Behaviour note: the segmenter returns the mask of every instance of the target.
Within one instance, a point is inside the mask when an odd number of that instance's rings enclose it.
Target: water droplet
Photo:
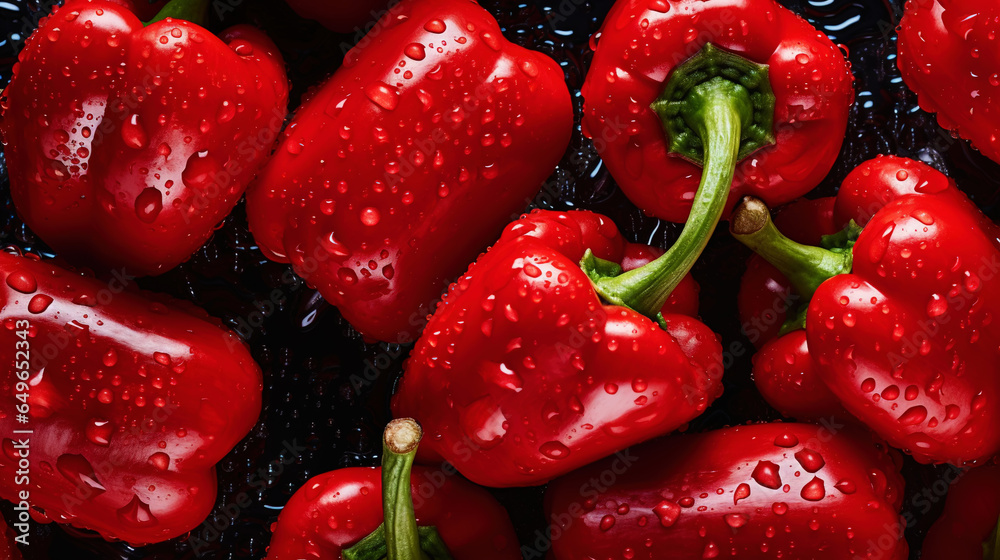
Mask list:
[[[56,468],[66,479],[85,492],[89,497],[93,497],[105,492],[106,489],[99,480],[92,465],[82,455],[74,454],[64,454],[59,456],[56,462]]]
[[[360,219],[363,224],[367,226],[374,226],[378,224],[380,220],[380,213],[375,207],[367,207],[362,209],[360,215]]]
[[[939,317],[948,311],[948,304],[944,297],[938,294],[933,294],[927,304],[926,310],[929,317]]]
[[[162,452],[156,452],[150,456],[148,462],[152,465],[159,470],[163,471],[167,470],[169,466],[170,458],[166,453]]]
[[[771,489],[777,489],[781,487],[781,482],[779,468],[774,462],[760,460],[750,476],[760,485]]]
[[[654,514],[658,517],[660,524],[664,527],[670,527],[675,524],[680,514],[681,510],[680,506],[673,502],[665,500],[656,505],[653,509]]]
[[[466,406],[461,412],[459,421],[464,432],[475,444],[485,449],[492,449],[501,443],[507,431],[506,419],[498,406],[494,403],[490,397],[483,397]]]
[[[737,488],[734,493],[734,505],[738,503],[741,500],[746,498],[750,496],[751,492],[750,486],[745,483],[741,483]]]
[[[429,32],[437,34],[445,33],[446,29],[446,24],[440,20],[434,19],[429,21],[424,25],[424,29]]]
[[[113,429],[109,421],[96,418],[89,421],[85,428],[85,433],[88,440],[93,444],[105,447],[109,445]]]
[[[140,221],[147,223],[151,223],[155,221],[163,207],[162,195],[158,189],[153,187],[147,187],[141,191],[135,200],[135,212]]]
[[[8,275],[6,279],[6,282],[9,287],[21,293],[28,294],[35,292],[37,288],[37,283],[33,275],[25,271],[16,270]]]
[[[43,294],[35,294],[30,301],[28,307],[29,312],[36,314],[44,312],[51,304],[54,300],[50,296]]]
[[[835,488],[844,494],[850,495],[856,492],[856,486],[854,482],[848,479],[843,479],[835,484]]]
[[[120,521],[131,525],[142,526],[149,526],[157,523],[156,519],[151,512],[149,505],[140,500],[138,496],[134,496],[128,504],[117,510],[117,515]]]
[[[803,499],[810,501],[817,501],[822,500],[825,496],[825,486],[823,481],[817,477],[815,477],[807,483],[802,489],[800,494]]]
[[[774,441],[774,444],[779,447],[788,448],[795,447],[799,442],[798,438],[793,434],[787,433],[777,435]]]
[[[869,246],[868,255],[870,262],[874,264],[880,262],[885,255],[888,249],[890,239],[894,231],[895,224],[890,224],[883,232],[880,238],[871,242]]]
[[[724,519],[727,525],[734,529],[737,529],[743,526],[748,522],[749,518],[748,516],[744,514],[733,513],[724,515]]]
[[[196,189],[205,189],[214,183],[216,176],[221,175],[222,168],[214,158],[206,150],[192,154],[188,159],[186,163],[185,168],[182,172],[181,178],[186,186]],[[219,185],[219,187],[224,187],[227,185]]]
[[[424,59],[426,55],[425,50],[423,45],[419,43],[411,43],[404,48],[404,54],[408,57],[414,60],[419,61]]]
[[[555,460],[563,459],[569,456],[571,451],[568,447],[561,443],[556,441],[550,441],[543,444],[539,447],[539,451],[544,455],[552,459],[557,459]]]
[[[814,473],[821,469],[825,464],[823,457],[817,452],[807,448],[803,448],[794,455],[797,460],[807,472]]]
[[[366,96],[374,103],[380,107],[388,111],[392,111],[397,107],[399,100],[399,92],[394,88],[389,86],[383,82],[379,81],[368,85],[365,89]]]
[[[602,518],[599,524],[600,531],[607,531],[611,529],[615,524],[615,518],[610,514],[602,517]]]
[[[130,147],[136,149],[141,149],[145,147],[148,141],[146,133],[139,120],[138,114],[134,114],[122,124],[121,132],[121,136],[125,144]]]
[[[903,426],[910,426],[922,423],[927,418],[927,411],[925,407],[920,405],[909,408],[901,415],[898,420]]]

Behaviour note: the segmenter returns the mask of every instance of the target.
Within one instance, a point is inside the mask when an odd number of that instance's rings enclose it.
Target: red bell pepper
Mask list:
[[[545,494],[546,519],[550,518],[554,560],[580,560],[598,558],[744,559],[779,558],[902,560],[908,556],[899,515],[904,482],[892,455],[868,435],[801,424],[778,423],[742,426],[696,435],[672,436],[629,451],[627,456],[599,462],[551,483]]]
[[[766,401],[785,416],[805,421],[848,416],[838,400],[817,375],[808,350],[805,331],[794,320],[799,309],[799,296],[794,291],[788,279],[776,268],[758,255],[753,255],[748,262],[747,271],[742,278],[738,299],[738,307],[744,332],[759,349],[753,360],[753,381]],[[777,227],[797,243],[819,244],[824,236],[837,233],[843,226],[834,225],[834,198],[824,198],[817,200],[800,200],[788,206],[775,217]]]
[[[722,216],[746,194],[756,195],[775,205],[791,201],[815,187],[833,166],[845,133],[849,107],[853,102],[852,74],[843,53],[828,38],[792,12],[771,0],[689,0],[641,2],[618,0],[592,41],[596,50],[582,92],[585,99],[583,127],[627,197],[647,214],[685,225],[679,241],[685,255],[677,261],[684,274],[697,260]]]
[[[506,512],[487,492],[456,477],[454,471],[417,467],[410,472],[421,434],[419,426],[410,419],[392,420],[386,430],[381,468],[349,468],[332,471],[313,478],[294,494],[282,511],[275,525],[266,560],[297,560],[307,558],[318,560],[376,560],[387,557],[400,559],[511,560],[521,558],[516,535]]]
[[[448,461],[473,482],[496,487],[537,485],[636,443],[673,431],[701,413],[721,392],[722,350],[716,334],[694,318],[675,314],[661,314],[660,325],[623,304],[653,316],[660,311],[679,278],[673,277],[669,253],[636,271],[649,282],[647,286],[625,286],[616,305],[603,305],[591,281],[619,274],[626,244],[614,224],[606,217],[586,211],[561,212],[536,211],[508,226],[498,242],[451,287],[412,352],[392,407],[395,415],[417,417],[430,436],[425,448]]]
[[[364,30],[367,24],[379,20],[386,12],[391,11],[387,6],[387,0],[322,1],[310,0],[286,0],[295,12],[303,18],[315,20],[325,27],[339,33],[347,33]]]
[[[131,278],[119,276],[107,283],[73,273],[32,257],[0,252],[0,323],[0,346],[11,361],[0,381],[0,448],[0,497],[19,504],[21,491],[27,491],[34,516],[99,532],[103,537],[140,544],[163,541],[186,533],[204,520],[216,502],[215,465],[251,430],[261,410],[262,374],[239,339],[193,305],[125,289]],[[17,474],[28,463],[26,478]]]
[[[997,133],[1000,123],[1000,94],[994,91],[1000,84],[1000,58],[995,47],[996,21],[1000,14],[1000,7],[994,2],[978,0],[918,0],[907,2],[898,31],[898,50],[897,65],[907,86],[917,93],[920,108],[935,114],[940,125],[968,140],[988,158],[1000,163],[1000,138]]]
[[[785,273],[798,294],[809,302],[805,320],[809,349],[818,373],[847,410],[897,447],[907,450],[919,461],[973,464],[1000,451],[1000,371],[994,355],[1000,340],[992,319],[1000,314],[1000,303],[987,295],[997,288],[1000,265],[999,230],[944,175],[925,164],[897,157],[881,157],[861,165],[845,179],[835,203],[835,219],[866,224],[859,234],[855,225],[825,245],[847,247],[835,250],[799,244],[782,236],[770,220],[766,205],[751,198],[733,214],[733,234]]]
[[[316,288],[364,336],[396,343],[412,342],[442,291],[532,198],[561,157],[569,141],[573,119],[570,98],[561,69],[551,58],[506,42],[494,18],[475,3],[464,0],[430,2],[403,0],[379,22],[380,29],[347,54],[344,65],[298,110],[278,150],[248,194],[247,207],[251,229],[265,254],[274,261],[291,262],[296,272]]]
[[[281,57],[273,43],[257,29],[237,25],[217,37],[196,24],[176,18],[198,19],[208,0],[175,0],[157,17],[176,16],[145,25],[127,9],[110,0],[72,0],[46,17],[27,41],[2,99],[0,129],[5,146],[13,200],[24,222],[58,253],[89,266],[125,267],[130,275],[160,274],[189,258],[211,235],[216,225],[228,215],[269,153],[286,114],[288,86]]]
[[[949,488],[944,511],[928,532],[923,542],[921,560],[997,560],[1000,556],[1000,537],[997,532],[1000,515],[1000,464],[975,468],[961,475]]]

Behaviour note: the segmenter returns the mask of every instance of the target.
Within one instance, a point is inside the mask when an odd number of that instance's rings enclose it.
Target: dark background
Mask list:
[[[211,542],[199,551],[204,559],[258,559],[264,556],[272,524],[289,496],[312,476],[340,467],[378,465],[381,429],[389,417],[388,398],[409,347],[367,344],[311,289],[281,283],[284,266],[265,261],[249,235],[241,203],[208,243],[187,263],[161,277],[139,280],[141,286],[193,301],[235,328],[242,321],[267,316],[248,339],[265,375],[264,409],[256,428],[218,465],[219,491],[216,513],[193,534]],[[915,96],[904,87],[895,65],[895,28],[903,9],[901,0],[781,0],[848,49],[856,78],[857,98],[842,153],[828,179],[809,196],[831,196],[844,176],[857,164],[880,153],[913,156],[949,173],[994,220],[1000,191],[1000,168],[939,128],[933,118],[917,109]],[[691,423],[690,431],[702,431],[727,425],[780,418],[758,395],[750,378],[751,345],[741,333],[735,309],[738,280],[748,253],[721,228],[693,273],[702,284],[702,315],[736,359],[725,372],[725,393],[704,415]],[[550,0],[530,2],[484,0],[479,2],[496,16],[509,40],[548,54],[561,63],[575,97],[578,123],[582,101],[578,93],[591,57],[586,43],[612,5],[612,0]],[[215,31],[246,21],[266,30],[284,53],[293,87],[291,107],[296,107],[302,94],[336,69],[359,34],[337,35],[296,16],[281,0],[214,0],[210,28]],[[668,248],[680,227],[643,216],[626,200],[577,126],[577,134],[549,183],[558,200],[542,197],[536,205],[554,209],[588,208],[610,215],[629,239]],[[197,559],[186,538],[137,549],[68,527],[33,524],[28,559]],[[942,494],[929,491],[949,467],[925,467],[906,459],[907,494],[903,510],[917,520],[907,530],[913,558],[917,558],[921,539],[944,505]],[[6,83],[21,42],[53,4],[36,0],[0,1],[0,84]],[[496,496],[508,509],[526,550],[535,549],[545,533],[540,488],[496,490]],[[0,153],[0,244],[51,254],[17,218],[8,193],[7,178]],[[357,390],[351,380],[370,364],[384,365],[391,362],[373,382]],[[253,504],[232,518],[222,511],[244,492]],[[286,296],[273,311],[260,313],[253,303],[270,301],[274,288]],[[285,443],[293,441],[308,448],[300,457],[285,451]],[[266,491],[258,491],[260,479],[269,481]],[[0,512],[11,514],[10,504],[3,503]]]

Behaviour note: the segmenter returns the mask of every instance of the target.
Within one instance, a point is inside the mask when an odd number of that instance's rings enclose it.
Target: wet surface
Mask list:
[[[140,280],[140,286],[193,301],[222,319],[248,340],[265,376],[264,410],[256,428],[219,466],[219,494],[215,514],[189,537],[138,549],[69,528],[35,524],[27,557],[92,559],[263,558],[269,537],[269,527],[292,492],[312,476],[339,467],[378,464],[380,431],[388,417],[388,399],[408,347],[367,344],[315,292],[300,284],[283,282],[284,266],[267,262],[256,248],[240,204],[211,239],[190,261],[162,277]],[[994,220],[1000,191],[1000,168],[939,128],[933,118],[916,108],[916,96],[906,89],[895,66],[895,27],[902,9],[902,1],[787,0],[782,3],[802,14],[848,49],[856,78],[857,97],[842,154],[829,177],[810,197],[833,195],[841,179],[857,164],[882,152],[914,157],[948,172]],[[702,284],[702,315],[707,324],[722,335],[727,354],[724,396],[690,425],[692,432],[728,425],[780,418],[759,396],[750,379],[751,344],[741,335],[736,310],[738,282],[748,252],[720,229],[693,273]],[[582,100],[578,94],[590,57],[587,41],[612,5],[611,1],[559,0],[524,2],[486,0],[481,3],[498,18],[508,39],[550,55],[562,64],[577,106],[577,128]],[[291,105],[339,65],[344,53],[361,35],[337,35],[298,17],[281,2],[270,0],[214,0],[211,28],[214,32],[244,21],[265,29],[284,53],[293,87]],[[560,209],[587,208],[610,215],[629,239],[669,247],[680,227],[646,217],[627,202],[578,127],[566,155],[537,200],[537,206]],[[922,494],[943,478],[948,467],[924,467],[906,460],[907,495],[903,509],[916,519],[907,532],[914,559],[924,533],[944,503],[939,493]],[[51,4],[34,0],[0,1],[0,81],[6,83],[19,45]],[[546,550],[540,488],[495,491],[510,513],[529,558],[541,558]],[[0,158],[0,242],[47,254],[48,250],[21,223],[14,212]],[[251,506],[245,509],[235,506],[241,493],[249,495]],[[0,510],[10,515],[9,503]]]

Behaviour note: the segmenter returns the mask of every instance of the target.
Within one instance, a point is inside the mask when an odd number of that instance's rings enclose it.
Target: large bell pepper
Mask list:
[[[390,421],[384,433],[382,464],[381,468],[349,468],[332,471],[312,478],[287,502],[274,526],[266,560],[298,560],[306,558],[318,560],[377,560],[385,558],[404,560],[512,560],[521,558],[517,538],[506,511],[486,491],[457,478],[453,469],[412,468],[412,464],[422,433],[419,426],[409,418]]]
[[[583,127],[627,197],[647,214],[685,225],[678,242],[676,265],[683,275],[699,257],[722,216],[746,194],[753,194],[775,205],[789,202],[814,188],[832,167],[844,138],[849,108],[853,101],[852,74],[843,53],[828,38],[792,12],[772,0],[656,0],[648,2],[618,0],[592,41],[596,50],[582,92],[585,98]]]
[[[990,296],[1000,281],[1000,232],[945,175],[924,164],[901,158],[884,156],[862,164],[845,179],[835,203],[834,215],[856,222],[823,244],[830,248],[803,245],[786,238],[772,225],[766,205],[750,198],[735,211],[731,228],[735,236],[777,267],[809,304],[804,317],[809,350],[818,374],[847,410],[897,447],[902,448],[922,462],[976,463],[1000,451],[1000,363],[996,360],[1000,337],[994,322],[1000,314],[1000,302]]]
[[[291,262],[296,272],[317,289],[356,328],[367,337],[397,343],[412,342],[441,293],[529,202],[556,165],[569,142],[574,117],[562,70],[551,58],[507,42],[493,17],[474,2],[463,0],[424,1],[404,0],[380,20],[379,29],[348,53],[343,66],[298,110],[273,158],[248,194],[247,207],[251,230],[265,254],[274,261]]]
[[[184,18],[197,20],[208,0],[176,0],[162,10],[159,20],[146,26],[119,2],[107,0],[72,0],[46,17],[27,41],[2,99],[0,126],[11,183],[11,195],[22,219],[43,241],[70,260],[89,266],[126,269],[132,275],[160,274],[189,258],[209,237],[242,196],[246,186],[268,156],[285,118],[288,88],[283,62],[274,44],[257,29],[236,25],[218,37]]]
[[[907,2],[899,27],[897,64],[906,85],[917,93],[920,108],[935,114],[940,125],[968,140],[986,156],[1000,163],[1000,135],[996,132],[1000,126],[1000,94],[996,91],[1000,85],[1000,57],[996,48],[997,22],[1000,17],[1000,6],[996,2],[977,0],[916,0]]]
[[[778,423],[735,427],[708,433],[664,438],[629,451],[628,464],[620,459],[598,462],[551,483],[546,492],[546,516],[550,521],[554,560],[581,560],[604,558],[701,560],[716,558],[751,559],[809,558],[815,560],[904,560],[908,553],[899,514],[904,483],[893,454],[866,434],[802,424]]]
[[[7,362],[0,380],[0,497],[18,504],[26,500],[36,517],[99,532],[103,537],[141,544],[163,541],[189,532],[206,518],[216,501],[215,465],[251,430],[261,410],[262,374],[240,339],[193,305],[132,290],[131,278],[119,274],[107,283],[59,268],[36,257],[0,252],[0,323],[0,353]]]
[[[621,289],[618,304],[604,305],[591,281],[619,274],[627,245],[614,224],[604,216],[584,211],[563,212],[536,211],[508,226],[498,242],[451,287],[412,352],[393,403],[394,414],[418,419],[429,435],[425,448],[451,463],[470,480],[492,487],[537,485],[629,446],[675,430],[700,414],[721,393],[722,357],[718,337],[696,318],[661,311],[677,281],[666,255],[636,270],[649,284],[643,289]]]

